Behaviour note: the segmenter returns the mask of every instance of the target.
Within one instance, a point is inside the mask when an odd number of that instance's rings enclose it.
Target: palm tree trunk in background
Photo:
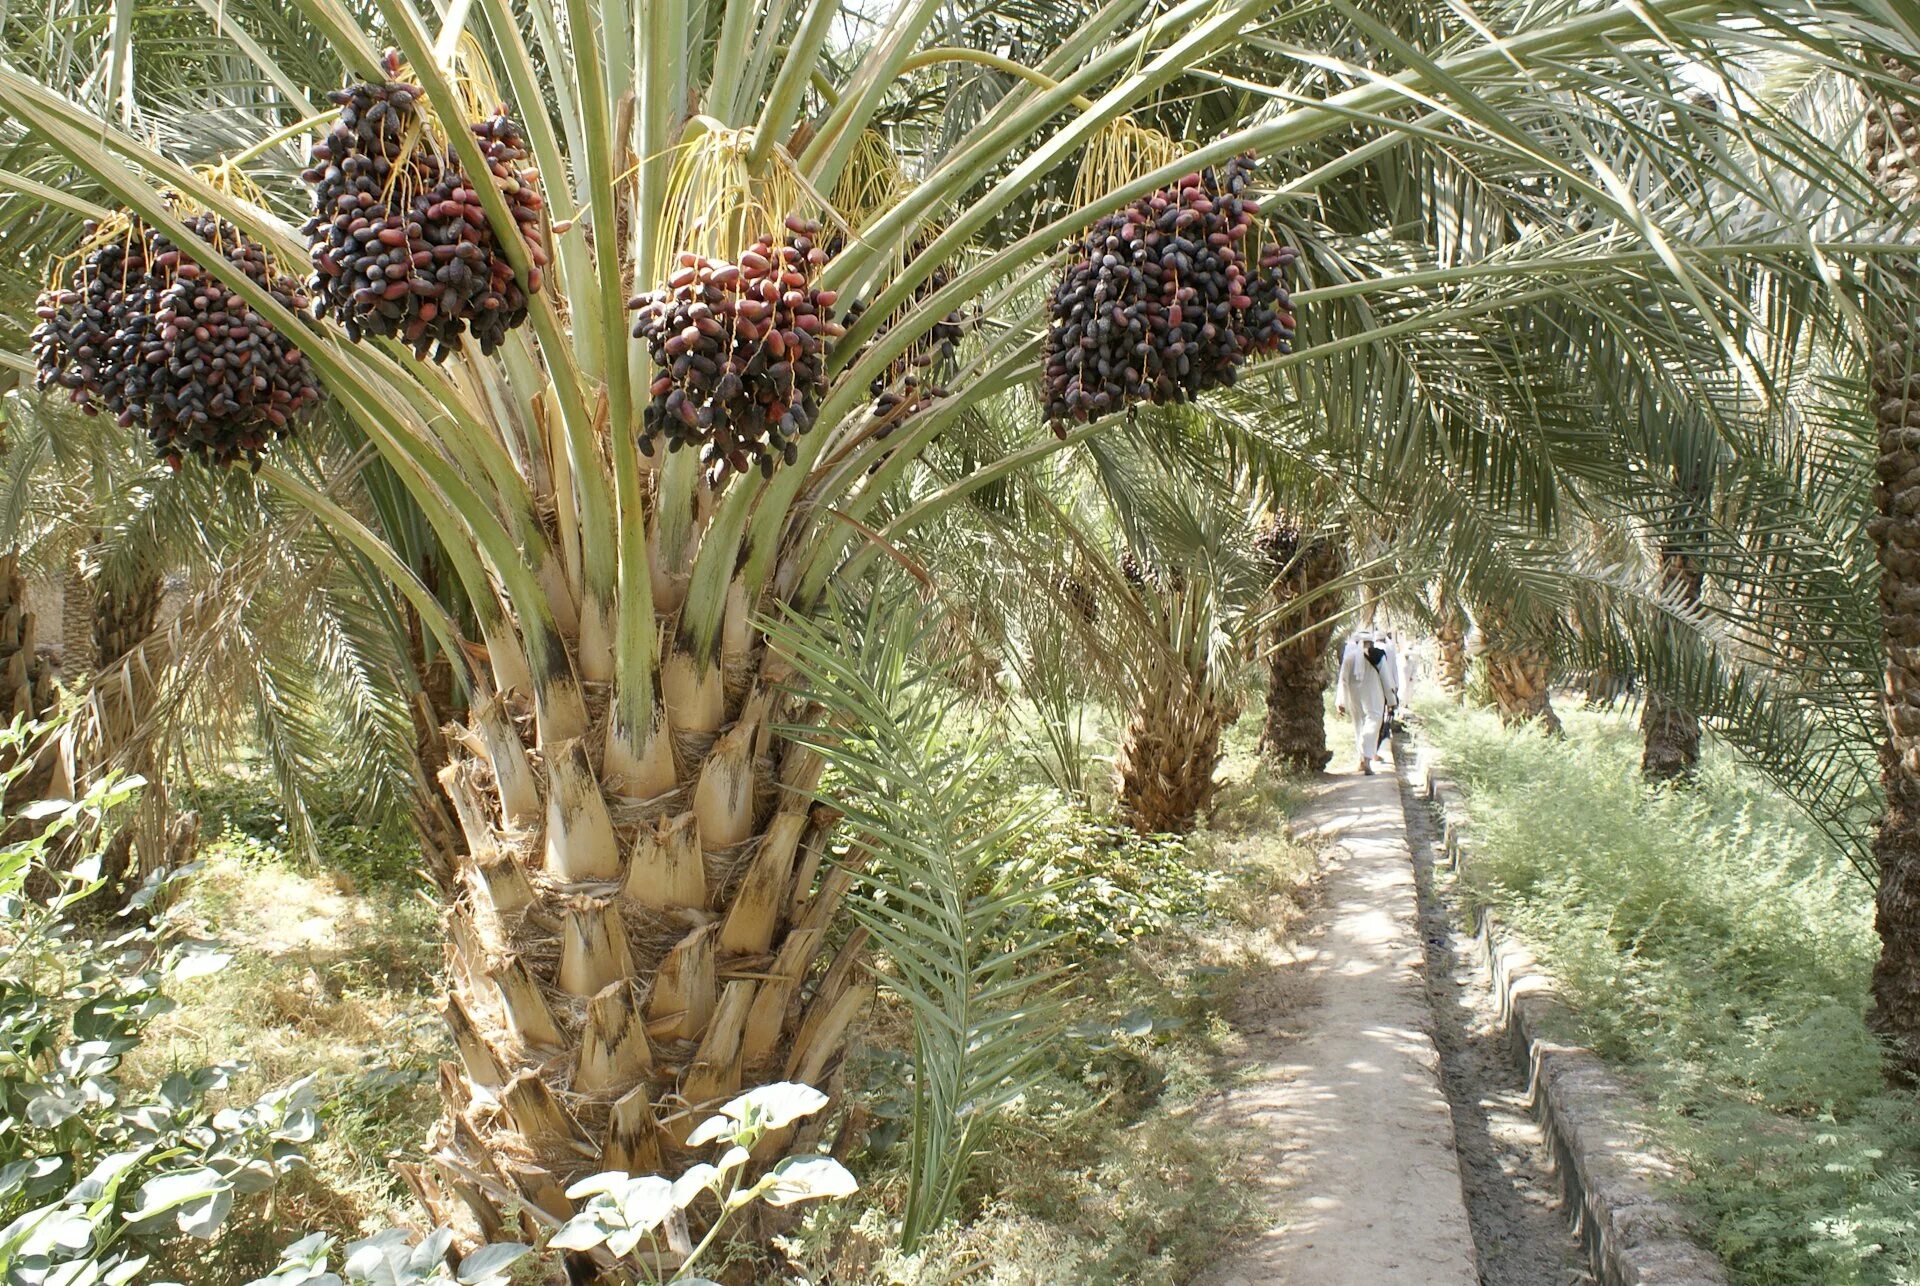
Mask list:
[[[94,631],[93,584],[80,571],[76,561],[66,568],[61,585],[61,618],[60,675],[63,684],[70,690],[78,690],[81,680],[91,672],[95,662],[93,637]]]
[[[1231,713],[1210,686],[1196,682],[1183,670],[1167,665],[1162,680],[1144,686],[1115,761],[1118,784],[1118,805],[1122,818],[1140,834],[1189,832],[1215,795],[1214,773],[1220,757],[1220,739]]]
[[[51,712],[54,702],[52,669],[38,649],[38,627],[34,614],[27,609],[26,584],[19,573],[17,553],[0,554],[0,719],[10,724],[14,718],[41,719]]]
[[[1699,721],[1694,713],[1652,686],[1648,688],[1641,721],[1643,741],[1642,775],[1651,783],[1690,777],[1698,765],[1701,736]],[[1700,602],[1704,577],[1695,561],[1685,554],[1668,547],[1661,552],[1662,589],[1690,610]]]
[[[439,772],[466,840],[445,918],[449,990],[443,1011],[460,1061],[442,1066],[444,1115],[428,1145],[432,1165],[401,1167],[422,1200],[442,1223],[463,1206],[489,1237],[502,1236],[522,1204],[558,1220],[573,1210],[565,1188],[596,1171],[680,1173],[696,1159],[686,1136],[725,1099],[755,1085],[791,1078],[824,1087],[834,1078],[847,1029],[873,995],[863,974],[864,934],[827,941],[836,913],[856,876],[827,857],[839,813],[811,799],[824,765],[817,754],[776,734],[775,725],[805,722],[806,712],[776,688],[785,672],[750,625],[754,613],[744,600],[729,614],[719,657],[703,666],[680,652],[666,656],[661,687],[667,722],[640,757],[606,754],[604,687],[588,687],[583,738],[546,744],[543,773],[530,768],[535,722],[519,695],[484,700],[450,731],[448,764]],[[764,1138],[755,1157],[777,1156],[794,1142],[790,1130]]]
[[[1542,731],[1551,736],[1560,733],[1563,727],[1550,701],[1551,665],[1546,649],[1526,638],[1519,629],[1490,609],[1479,614],[1487,644],[1483,658],[1490,691],[1503,724],[1512,727],[1538,721]]]
[[[1893,1073],[1905,1080],[1920,1079],[1920,350],[1914,330],[1915,306],[1920,303],[1912,267],[1900,264],[1880,281],[1885,293],[1869,314],[1876,329],[1871,372],[1878,442],[1876,502],[1879,515],[1870,525],[1881,569],[1880,598],[1886,654],[1883,693],[1889,737],[1881,749],[1885,808],[1873,846],[1878,868],[1875,926],[1882,946],[1872,979],[1871,1024],[1891,1047]],[[1878,103],[1870,114],[1866,134],[1868,163],[1893,200],[1911,205],[1920,173],[1920,131],[1905,107]],[[1889,62],[1884,71],[1911,84],[1913,73]]]
[[[103,587],[93,596],[89,648],[93,670],[99,671],[115,664],[154,634],[164,587],[163,578],[156,573],[136,576],[125,586]]]
[[[0,721],[10,724],[17,719],[35,723],[55,713],[54,670],[39,649],[36,617],[27,607],[26,583],[19,572],[17,551],[0,554]],[[0,838],[10,843],[33,835],[40,824],[16,817],[24,803],[71,794],[71,778],[61,737],[43,737],[25,747],[26,754],[17,758],[12,750],[0,759],[0,770],[12,771],[27,757],[32,763],[6,787],[9,818],[0,829]],[[28,895],[40,899],[54,890],[37,878],[29,882]]]
[[[1467,680],[1468,658],[1466,647],[1467,623],[1457,604],[1449,596],[1442,594],[1439,604],[1439,619],[1434,631],[1438,649],[1437,679],[1445,693],[1456,703],[1463,701]]]
[[[92,585],[87,669],[74,671],[92,676],[87,689],[91,736],[75,753],[90,769],[115,768],[141,776],[146,782],[133,819],[114,836],[106,850],[103,868],[111,883],[135,886],[146,876],[190,861],[198,836],[197,815],[173,811],[161,747],[156,747],[147,725],[158,679],[169,661],[171,642],[156,635],[165,578],[157,571],[141,571],[117,580]],[[76,616],[81,610],[70,589],[65,611]]]
[[[445,656],[429,649],[426,632],[414,607],[404,606],[409,660],[420,685],[408,707],[414,737],[412,822],[422,849],[423,865],[444,896],[452,893],[465,846],[453,809],[452,801],[440,783],[440,775],[449,763],[448,744],[444,729],[450,722],[466,716],[465,706],[457,700],[452,666]],[[422,577],[430,589],[437,590],[432,567]]]
[[[1327,657],[1339,604],[1336,598],[1322,591],[1342,573],[1342,560],[1337,546],[1325,540],[1314,540],[1274,587],[1283,607],[1270,633],[1270,676],[1266,718],[1260,743],[1261,750],[1282,767],[1303,773],[1324,770],[1332,755],[1326,740],[1325,693],[1333,674]]]

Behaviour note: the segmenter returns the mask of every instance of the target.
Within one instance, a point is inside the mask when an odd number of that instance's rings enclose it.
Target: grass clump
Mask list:
[[[154,1024],[131,1072],[157,1081],[176,1068],[215,1061],[240,1063],[233,1091],[245,1095],[315,1072],[323,1132],[306,1150],[310,1164],[275,1191],[271,1209],[259,1217],[235,1219],[214,1253],[177,1266],[184,1279],[205,1286],[244,1282],[271,1269],[293,1230],[322,1230],[349,1238],[413,1217],[413,1200],[388,1163],[396,1157],[416,1156],[438,1108],[434,1071],[450,1050],[435,1008],[440,960],[436,912],[411,878],[397,874],[397,856],[372,864],[352,833],[345,851],[322,850],[317,862],[295,855],[264,789],[227,783],[202,795],[203,820],[211,833],[173,913],[182,923],[234,953],[233,963],[181,994],[179,1007]]]
[[[1656,1106],[1652,1123],[1661,1142],[1685,1167],[1684,1193],[1736,1280],[1773,1283],[1905,1283],[1920,1281],[1920,1113],[1911,1099],[1886,1088],[1880,1047],[1863,1020],[1877,944],[1872,928],[1872,889],[1786,799],[1724,754],[1709,753],[1694,785],[1650,789],[1638,774],[1638,730],[1622,716],[1574,711],[1564,741],[1547,744],[1534,733],[1508,733],[1487,713],[1449,711],[1430,718],[1427,731],[1467,796],[1473,850],[1466,876],[1471,896],[1492,907],[1539,952],[1577,1014],[1578,1036],[1639,1083]]]
[[[1248,749],[1229,753],[1220,805],[1211,826],[1187,837],[1138,837],[1062,806],[1038,836],[1049,868],[1086,876],[1053,894],[1046,913],[1065,936],[1054,950],[1071,965],[1074,1018],[1039,1081],[996,1118],[964,1191],[958,1216],[906,1255],[896,1248],[909,1068],[906,1016],[883,1002],[856,1048],[846,1074],[851,1095],[872,1118],[864,1149],[849,1160],[864,1184],[861,1201],[818,1212],[781,1244],[789,1266],[808,1280],[888,1286],[923,1286],[960,1280],[994,1286],[1127,1283],[1167,1286],[1190,1281],[1226,1247],[1270,1222],[1237,1138],[1207,1118],[1208,1101],[1233,1083],[1243,1052],[1230,1018],[1238,998],[1273,970],[1276,951],[1300,917],[1315,854],[1286,837],[1276,802],[1294,794],[1259,767]]]

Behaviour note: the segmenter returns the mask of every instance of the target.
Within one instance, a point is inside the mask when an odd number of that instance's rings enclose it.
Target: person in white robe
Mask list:
[[[1397,644],[1390,632],[1380,631],[1375,634],[1375,643],[1384,655],[1375,667],[1381,678],[1384,690],[1385,720],[1390,722],[1399,718],[1404,690],[1402,663]]]
[[[1373,775],[1381,727],[1387,710],[1386,689],[1379,671],[1366,657],[1370,633],[1363,630],[1351,637],[1343,648],[1336,693],[1336,713],[1352,715],[1360,772]]]

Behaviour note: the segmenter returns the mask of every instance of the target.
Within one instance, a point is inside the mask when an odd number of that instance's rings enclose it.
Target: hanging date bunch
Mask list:
[[[947,392],[934,381],[935,367],[949,367],[965,334],[966,318],[956,309],[942,317],[869,383],[873,413],[885,422],[876,437],[884,440],[902,420],[931,406]],[[876,340],[895,322],[948,284],[951,279],[944,268],[937,268],[914,289],[912,301],[873,333]],[[845,324],[851,326],[867,311],[865,300],[855,300],[846,310]]]
[[[89,224],[70,278],[41,294],[33,340],[40,388],[61,387],[88,413],[108,412],[124,427],[143,429],[159,457],[176,469],[189,456],[211,465],[258,464],[267,445],[294,428],[323,398],[323,389],[299,349],[204,266],[215,256],[227,259],[282,305],[297,312],[307,304],[296,279],[278,272],[265,249],[210,213],[183,211],[182,220],[201,243],[185,251],[159,231],[127,218]]]
[[[965,338],[968,319],[959,309],[947,312],[869,383],[873,414],[883,422],[876,438],[887,438],[903,419],[926,409],[947,393],[937,382],[938,372],[952,367],[959,343]],[[946,265],[937,266],[914,289],[911,298],[876,328],[869,345],[952,281]],[[868,311],[865,299],[855,299],[845,308],[844,325],[851,327]],[[923,255],[933,236],[923,234],[904,258],[909,263]],[[827,246],[831,257],[844,242],[844,236],[837,234]]]
[[[1184,593],[1186,583],[1184,573],[1178,569],[1163,569],[1146,561],[1129,548],[1122,548],[1118,560],[1118,568],[1125,583],[1136,590],[1151,590],[1157,594],[1176,595]]]
[[[1097,221],[1059,283],[1051,304],[1045,367],[1046,418],[1061,433],[1069,422],[1092,420],[1136,404],[1185,402],[1207,389],[1232,383],[1249,356],[1290,351],[1296,323],[1286,283],[1293,250],[1259,234],[1258,204],[1245,194],[1257,162],[1246,153],[1220,168],[1204,168]]]
[[[784,240],[762,235],[733,262],[686,251],[665,287],[633,298],[628,306],[638,310],[633,336],[646,341],[657,371],[644,417],[644,432],[649,444],[664,437],[669,449],[700,447],[704,463],[720,473],[758,468],[769,476],[777,463],[795,463],[799,438],[814,425],[826,383],[826,360],[832,341],[845,331],[832,317],[837,293],[816,288],[812,279],[827,259],[817,222],[790,215]]]
[[[302,175],[314,190],[314,213],[305,228],[314,273],[311,284],[319,314],[340,319],[350,338],[398,336],[420,356],[443,362],[467,332],[489,354],[527,318],[530,294],[539,291],[548,257],[541,228],[542,196],[521,128],[503,109],[463,126],[472,132],[513,216],[531,267],[523,283],[496,236],[469,176],[428,109],[422,88],[408,80],[397,52],[389,51],[384,60],[387,82],[353,84],[328,96],[341,110],[329,134],[312,150],[313,165]]]

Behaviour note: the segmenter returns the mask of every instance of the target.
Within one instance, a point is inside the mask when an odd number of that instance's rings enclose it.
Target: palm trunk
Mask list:
[[[1332,758],[1326,735],[1325,693],[1332,677],[1328,653],[1339,603],[1323,590],[1341,574],[1342,562],[1337,546],[1321,539],[1291,559],[1293,565],[1274,588],[1284,608],[1274,623],[1270,637],[1270,675],[1266,719],[1260,743],[1261,750],[1282,767],[1301,772],[1319,772]]]
[[[437,1219],[459,1204],[492,1236],[520,1203],[555,1221],[571,1213],[566,1187],[601,1170],[677,1173],[696,1159],[685,1138],[722,1101],[753,1085],[783,1079],[827,1084],[850,1024],[872,993],[860,974],[861,936],[843,942],[823,973],[814,972],[836,910],[855,880],[847,868],[822,869],[837,812],[810,801],[822,767],[816,753],[776,738],[771,725],[800,715],[780,708],[761,642],[747,633],[743,611],[727,630],[741,649],[703,675],[670,659],[664,694],[673,731],[652,738],[653,752],[634,762],[605,753],[607,716],[590,694],[588,737],[542,747],[545,773],[526,772],[534,721],[525,709],[489,698],[472,709],[469,727],[451,728],[449,762],[439,775],[458,815],[466,845],[446,919],[449,989],[444,1010],[460,1059],[440,1076],[447,1110],[429,1145],[436,1168],[404,1171]],[[791,1137],[764,1139],[756,1159],[778,1154]],[[503,784],[495,765],[520,765]]]
[[[1503,724],[1512,727],[1538,721],[1541,730],[1549,735],[1558,735],[1563,728],[1550,700],[1550,664],[1545,652],[1535,645],[1490,637],[1484,660],[1490,689]]]
[[[1438,647],[1437,679],[1444,692],[1456,703],[1463,699],[1467,683],[1468,657],[1466,647],[1466,620],[1451,599],[1443,595],[1440,603],[1439,620],[1435,628],[1435,637]]]
[[[159,572],[141,572],[116,583],[92,586],[88,705],[92,716],[87,744],[76,748],[76,757],[88,762],[83,771],[113,768],[136,774],[147,782],[132,820],[109,841],[103,867],[110,880],[130,888],[152,873],[184,864],[190,859],[198,837],[198,816],[174,812],[166,782],[167,772],[147,726],[158,676],[165,668],[170,650],[167,640],[155,637],[165,584]],[[68,611],[78,612],[78,606],[70,596]]]
[[[68,566],[64,573],[61,588],[61,615],[60,666],[62,683],[70,690],[77,690],[85,676],[91,673],[95,662],[93,639],[94,626],[93,585],[80,571],[76,563]]]
[[[440,785],[440,775],[449,765],[448,740],[441,729],[466,712],[456,698],[453,668],[447,656],[429,651],[427,633],[416,611],[407,605],[404,612],[409,663],[419,683],[408,706],[413,738],[412,824],[422,849],[424,867],[444,897],[453,893],[464,845],[449,796]],[[431,590],[435,587],[432,568],[423,579]]]
[[[149,639],[155,629],[164,589],[163,577],[156,573],[132,577],[126,585],[104,586],[93,596],[90,645],[93,668],[98,671],[116,664]]]
[[[26,585],[19,572],[17,554],[10,552],[0,556],[0,717],[10,724],[16,717],[34,721],[48,716],[54,705],[52,670],[38,649],[38,630],[35,616],[27,607]]]
[[[39,648],[37,619],[27,607],[26,583],[18,571],[18,553],[10,551],[0,556],[0,721],[33,723],[53,716],[56,707],[53,668]],[[0,841],[13,842],[29,838],[39,830],[41,823],[16,817],[26,802],[73,795],[71,762],[65,737],[42,737],[0,757],[0,771],[22,770],[5,787],[11,817],[0,830]],[[38,871],[28,884],[28,896],[44,899],[55,890]]]
[[[1698,766],[1701,736],[1698,719],[1683,707],[1656,692],[1648,692],[1640,724],[1644,742],[1642,762],[1643,777],[1650,782],[1661,782],[1691,777]]]
[[[1115,762],[1120,814],[1139,833],[1184,833],[1191,830],[1212,801],[1216,788],[1214,773],[1220,757],[1220,737],[1231,716],[1220,696],[1182,671],[1168,665],[1163,681],[1148,685],[1140,695]]]
[[[1640,723],[1644,741],[1642,764],[1643,776],[1652,783],[1690,777],[1698,766],[1701,737],[1700,722],[1693,712],[1655,688],[1649,688]],[[1688,610],[1699,605],[1704,579],[1694,560],[1670,547],[1661,552],[1662,587]]]
[[[1920,518],[1920,357],[1913,328],[1915,293],[1912,268],[1902,265],[1886,284],[1894,300],[1875,309],[1876,339],[1871,370],[1878,440],[1876,503],[1880,514],[1870,525],[1881,569],[1880,595],[1886,656],[1883,692],[1889,738],[1881,753],[1886,805],[1874,843],[1878,872],[1875,924],[1882,946],[1872,979],[1872,1025],[1890,1044],[1894,1074],[1906,1080],[1920,1079]],[[1909,205],[1915,198],[1920,131],[1903,106],[1883,105],[1872,112],[1867,129],[1868,164],[1895,200]],[[1882,70],[1911,84],[1916,74],[1890,63]]]

